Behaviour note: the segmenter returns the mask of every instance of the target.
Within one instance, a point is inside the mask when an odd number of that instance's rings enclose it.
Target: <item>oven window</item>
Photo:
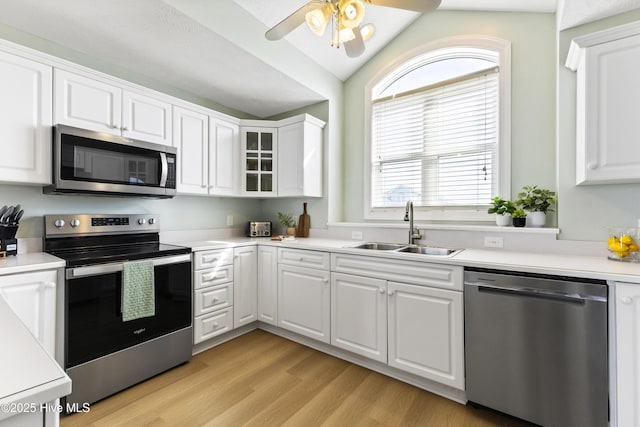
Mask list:
[[[121,310],[121,272],[66,280],[66,338],[67,352],[65,369],[180,329],[191,325],[192,288],[191,283],[191,262],[155,266],[155,316],[123,322]]]
[[[61,171],[62,179],[95,182],[159,187],[160,180],[161,164],[160,156],[156,151],[84,138],[72,135],[63,134],[61,153]]]

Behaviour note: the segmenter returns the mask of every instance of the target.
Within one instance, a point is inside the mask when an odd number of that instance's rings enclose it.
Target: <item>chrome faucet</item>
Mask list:
[[[421,238],[418,228],[414,228],[413,209],[413,202],[410,200],[406,202],[404,221],[409,221],[409,234],[408,243],[412,245],[415,244],[415,240]]]

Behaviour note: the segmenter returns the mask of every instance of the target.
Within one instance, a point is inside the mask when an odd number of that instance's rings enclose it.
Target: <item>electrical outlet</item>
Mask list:
[[[233,216],[231,215],[227,215],[227,221],[226,219],[227,225],[228,226],[232,226],[233,224]]]
[[[486,236],[484,239],[484,246],[487,247],[499,248],[503,248],[503,237],[492,237]]]
[[[352,239],[355,240],[362,240],[363,238],[363,232],[361,231],[352,231],[351,236]]]

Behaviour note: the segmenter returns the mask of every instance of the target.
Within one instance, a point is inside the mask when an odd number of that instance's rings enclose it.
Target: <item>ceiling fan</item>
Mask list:
[[[269,40],[278,40],[282,38],[306,21],[310,29],[319,36],[323,35],[328,24],[332,22],[332,38],[331,45],[339,48],[342,43],[348,57],[356,57],[362,54],[365,49],[364,41],[369,40],[375,31],[373,24],[361,25],[364,18],[364,4],[396,8],[420,12],[427,12],[436,9],[440,4],[442,0],[311,0],[266,32],[265,37]]]

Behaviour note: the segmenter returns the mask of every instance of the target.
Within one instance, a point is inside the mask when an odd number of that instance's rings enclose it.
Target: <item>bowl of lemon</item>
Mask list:
[[[640,242],[638,229],[634,228],[612,228],[609,233],[609,237],[607,242],[608,252],[608,259],[626,262],[640,262],[640,248],[639,244]]]

